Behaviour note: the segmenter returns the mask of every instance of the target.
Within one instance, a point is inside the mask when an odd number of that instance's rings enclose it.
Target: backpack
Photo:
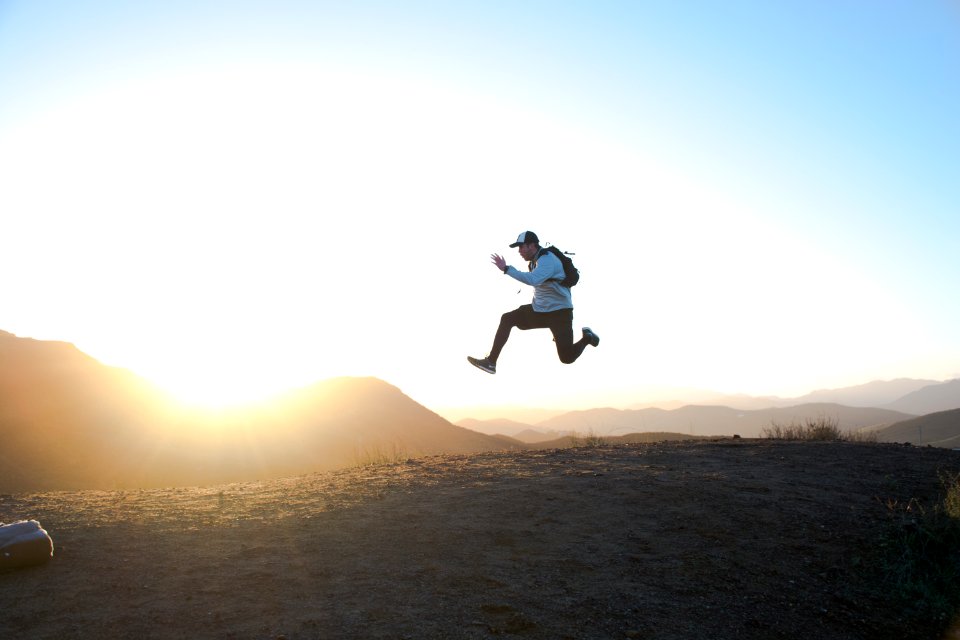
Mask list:
[[[543,255],[547,252],[553,253],[560,261],[563,267],[565,276],[560,282],[561,286],[569,288],[574,286],[578,283],[580,276],[579,271],[574,265],[572,259],[568,256],[574,254],[568,254],[551,245],[541,249],[537,256]]]

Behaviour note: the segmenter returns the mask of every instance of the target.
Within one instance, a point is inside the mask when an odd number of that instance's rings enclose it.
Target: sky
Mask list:
[[[0,329],[25,337],[67,341],[106,364],[127,368],[196,403],[242,403],[339,375],[378,376],[440,414],[462,407],[517,405],[564,409],[642,404],[693,389],[783,397],[898,377],[945,380],[960,376],[960,10],[954,1],[511,2],[72,2],[0,0]],[[574,255],[582,279],[574,291],[574,327],[590,326],[602,339],[571,366],[559,363],[548,331],[513,332],[493,377],[469,366],[465,357],[486,355],[501,314],[531,300],[531,291],[489,264],[492,252],[525,269],[511,242],[527,229]]]

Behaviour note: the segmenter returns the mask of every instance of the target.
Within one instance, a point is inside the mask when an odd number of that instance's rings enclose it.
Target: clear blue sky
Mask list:
[[[0,2],[0,328],[22,336],[67,340],[107,363],[127,367],[197,399],[236,400],[335,375],[377,375],[433,408],[504,403],[564,407],[641,402],[673,386],[781,396],[893,377],[949,378],[960,374],[960,9],[954,2],[486,2],[482,3],[164,2]],[[527,227],[576,254],[584,279],[574,291],[576,324],[593,326],[603,341],[573,366],[559,365],[546,332],[514,334],[494,377],[466,366],[465,356],[485,354],[500,314],[530,299],[487,263],[495,250],[522,266],[507,244]]]

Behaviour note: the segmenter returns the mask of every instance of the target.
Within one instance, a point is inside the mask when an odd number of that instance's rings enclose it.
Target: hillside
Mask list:
[[[942,639],[953,615],[898,584],[892,570],[902,559],[897,532],[920,525],[910,505],[931,512],[940,499],[939,473],[960,473],[960,454],[944,449],[861,444],[728,440],[436,457],[276,480],[187,489],[0,495],[0,521],[36,517],[52,535],[57,553],[49,564],[0,576],[0,638],[346,638],[523,638],[548,640],[737,638],[741,640]]]
[[[371,378],[339,378],[318,383],[267,402],[227,412],[202,412],[181,407],[130,372],[105,366],[68,344],[24,339],[5,333],[0,334],[0,437],[5,445],[0,452],[0,492],[89,488],[109,489],[191,485],[271,478],[420,455],[498,450],[517,445],[453,425],[385,382]]]
[[[132,461],[130,455],[142,457],[141,446],[144,441],[158,440],[162,423],[171,419],[169,398],[129,371],[105,366],[66,343],[21,338],[0,331],[0,441],[0,491],[95,486],[104,467]]]
[[[884,442],[908,442],[915,445],[932,446],[950,448],[960,447],[960,409],[934,413],[897,423],[878,431],[878,440]]]

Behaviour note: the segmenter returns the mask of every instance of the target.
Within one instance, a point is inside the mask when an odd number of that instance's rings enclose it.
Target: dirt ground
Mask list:
[[[55,558],[47,565],[0,574],[0,638],[394,638],[637,638],[667,640],[698,638],[943,638],[944,621],[924,621],[877,589],[872,564],[883,527],[889,527],[887,500],[934,500],[939,492],[938,470],[960,471],[960,454],[948,450],[872,444],[726,440],[436,457],[272,481],[127,492],[79,492],[0,496],[0,521],[37,518],[55,540]]]

